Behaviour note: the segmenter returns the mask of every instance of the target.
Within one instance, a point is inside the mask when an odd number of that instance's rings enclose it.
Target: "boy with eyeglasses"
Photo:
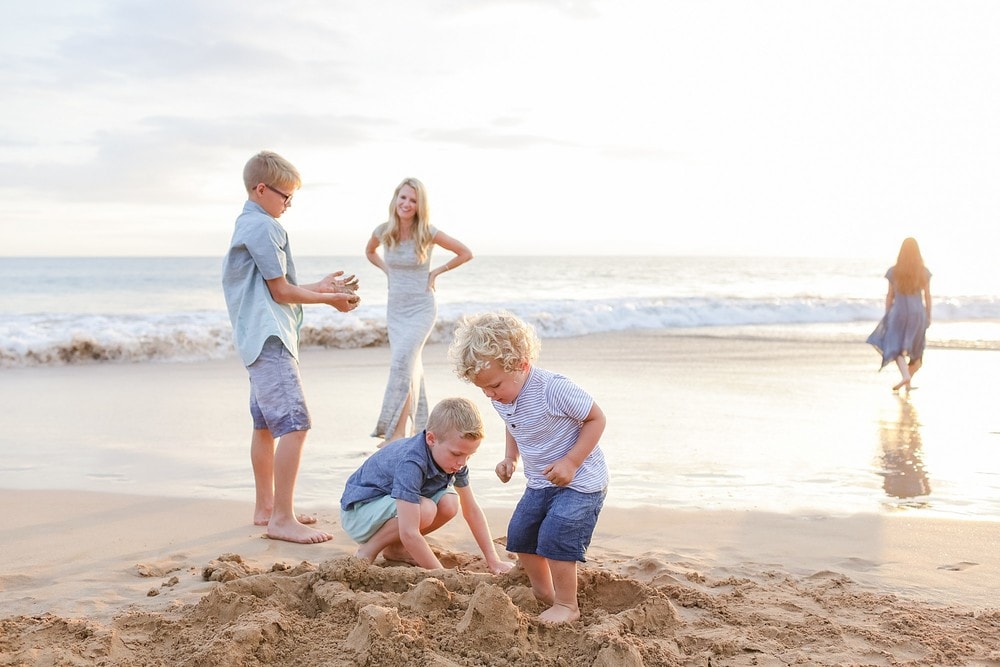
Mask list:
[[[236,221],[228,253],[224,260],[222,281],[237,351],[248,370],[251,388],[250,407],[253,423],[251,458],[256,490],[254,524],[265,526],[268,538],[300,543],[319,543],[332,539],[332,535],[308,526],[316,521],[315,517],[294,514],[294,488],[306,435],[311,425],[298,370],[299,335],[303,317],[302,304],[327,304],[344,313],[353,310],[359,303],[357,279],[338,270],[315,283],[298,285],[287,233],[277,219],[289,208],[295,191],[301,187],[301,177],[294,166],[275,152],[261,151],[246,163],[242,177],[249,197]]]

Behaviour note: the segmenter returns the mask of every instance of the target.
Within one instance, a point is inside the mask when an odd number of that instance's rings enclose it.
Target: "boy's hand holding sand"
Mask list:
[[[359,279],[353,274],[344,277],[344,271],[337,271],[322,278],[317,284],[317,291],[323,292],[347,294],[355,294],[359,287]]]
[[[298,285],[287,232],[278,220],[289,207],[303,180],[294,165],[271,151],[262,151],[247,161],[242,175],[248,198],[236,222],[223,267],[222,286],[233,330],[234,343],[249,374],[251,389],[250,409],[253,426],[250,448],[256,495],[253,519],[255,525],[266,525],[269,538],[309,544],[332,540],[332,535],[305,525],[316,520],[294,513],[293,495],[306,435],[312,427],[299,373],[300,328],[304,304],[327,304],[344,313],[354,309],[360,300],[353,291],[330,293],[326,286],[356,285],[353,276],[344,280],[342,271],[310,285]]]

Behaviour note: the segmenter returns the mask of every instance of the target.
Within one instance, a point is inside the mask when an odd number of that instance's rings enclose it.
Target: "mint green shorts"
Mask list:
[[[387,494],[360,504],[356,504],[349,510],[341,510],[340,515],[342,527],[353,540],[360,544],[366,543],[382,526],[385,522],[397,516],[396,500]],[[456,493],[453,486],[449,486],[430,497],[436,504],[447,493]]]

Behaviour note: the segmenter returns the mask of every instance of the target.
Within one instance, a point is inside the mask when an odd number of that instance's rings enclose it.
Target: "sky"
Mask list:
[[[302,0],[277,3],[240,0],[55,0],[10,5],[0,31],[0,220],[6,235],[3,256],[223,255],[246,194],[240,177],[245,161],[260,149],[275,150],[298,166],[305,183],[282,220],[297,255],[359,255],[373,228],[385,219],[393,189],[406,176],[426,183],[433,223],[480,254],[611,254],[884,257],[890,264],[904,236],[916,236],[930,265],[991,260],[1000,241],[1000,2],[672,0]]]

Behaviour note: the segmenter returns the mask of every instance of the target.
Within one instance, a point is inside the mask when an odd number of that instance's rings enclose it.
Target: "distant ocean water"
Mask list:
[[[497,308],[508,308],[533,323],[543,337],[564,337],[633,329],[710,329],[729,335],[863,341],[884,310],[886,263],[870,260],[832,259],[681,257],[486,256],[438,279],[439,320],[430,340],[446,343],[462,314]],[[0,367],[82,363],[193,361],[234,355],[230,327],[220,286],[221,257],[179,258],[0,258]],[[321,306],[306,307],[304,345],[346,348],[386,345],[385,277],[362,257],[300,257],[296,262],[300,282],[310,282],[335,269],[359,275],[363,305],[347,316]],[[965,279],[953,272],[934,279],[934,324],[927,334],[930,347],[1000,349],[1000,282]]]

